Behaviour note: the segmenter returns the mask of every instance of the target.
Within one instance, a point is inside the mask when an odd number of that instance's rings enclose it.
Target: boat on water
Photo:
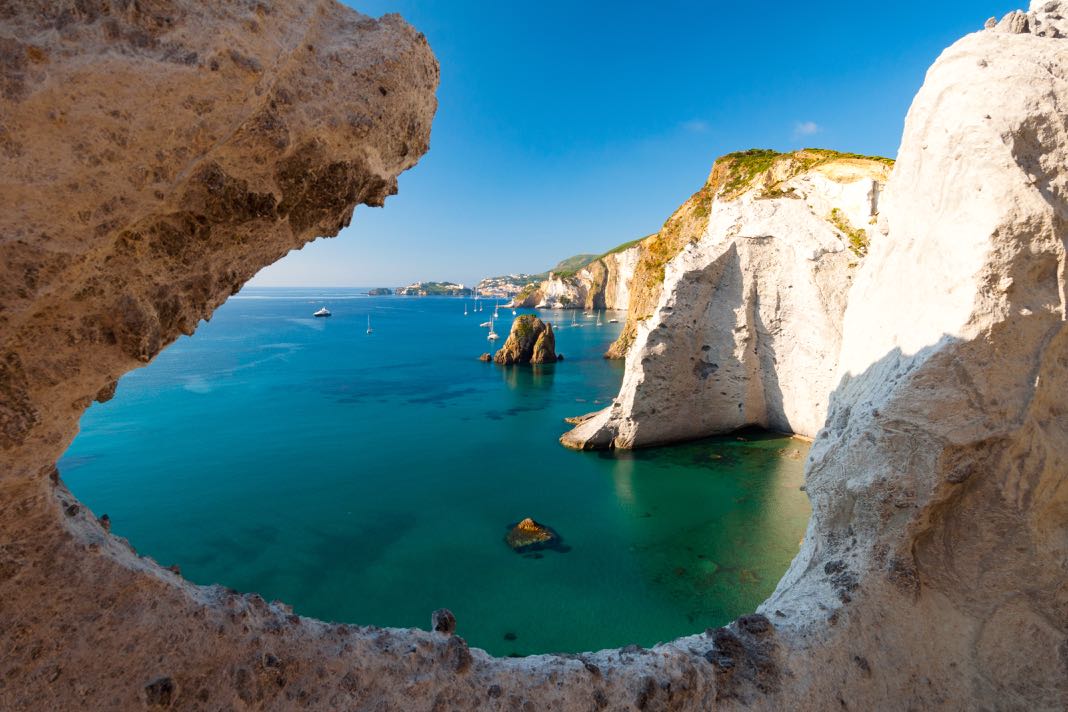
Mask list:
[[[464,311],[464,316],[467,316],[468,314],[467,302],[465,300]]]
[[[482,322],[479,326],[484,328],[488,327],[492,327],[492,323],[489,321],[485,321],[487,322]]]
[[[371,322],[370,315],[368,315],[367,318],[367,326],[366,333],[368,334],[372,334],[373,330],[371,326]]]
[[[572,313],[572,319],[571,326],[574,328],[581,328],[582,324],[578,323],[576,319],[576,314],[573,310]]]
[[[617,323],[618,323],[618,319],[613,318],[608,320],[608,323],[612,324]]]
[[[493,341],[497,340],[499,338],[497,333],[493,330],[492,320],[491,320],[487,337],[488,340]]]
[[[331,317],[331,313],[325,306],[313,313],[314,317]]]
[[[495,304],[493,315],[494,318],[499,318],[499,312],[498,314],[499,304]]]
[[[597,316],[596,326],[598,327],[602,326],[602,322],[600,313],[598,313]]]
[[[517,314],[517,313],[516,309],[512,309],[512,314],[513,316]]]

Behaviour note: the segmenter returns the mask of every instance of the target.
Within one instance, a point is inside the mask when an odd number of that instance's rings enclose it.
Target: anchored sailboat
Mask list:
[[[366,333],[368,334],[372,334],[373,330],[371,326],[371,319],[369,314],[368,313],[367,320],[367,326]]]
[[[492,319],[489,327],[489,331],[487,335],[487,340],[494,341],[498,339],[498,334],[494,331],[493,326]]]

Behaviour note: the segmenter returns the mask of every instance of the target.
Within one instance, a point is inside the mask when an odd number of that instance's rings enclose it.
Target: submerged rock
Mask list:
[[[523,553],[542,549],[559,548],[562,540],[560,536],[550,527],[543,525],[528,517],[511,527],[505,539],[508,546],[518,553]]]
[[[525,314],[517,317],[513,322],[509,336],[502,348],[494,355],[494,362],[501,365],[555,363],[558,359],[555,350],[555,338],[551,323],[543,322],[534,315]]]

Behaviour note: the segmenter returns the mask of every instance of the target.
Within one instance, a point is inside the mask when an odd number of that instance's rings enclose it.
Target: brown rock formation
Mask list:
[[[555,350],[555,339],[551,324],[543,322],[535,315],[525,314],[519,316],[514,320],[507,340],[494,356],[494,362],[501,365],[554,363],[558,360]]]
[[[505,536],[505,541],[509,547],[518,553],[522,553],[552,546],[558,543],[560,538],[553,529],[537,522],[528,517],[514,525]]]
[[[1065,2],[1037,2],[1033,12],[962,40],[940,56],[911,110],[885,213],[892,240],[874,241],[846,318],[844,374],[806,474],[815,514],[802,552],[761,614],[645,651],[635,646],[585,655],[494,659],[454,635],[329,624],[296,616],[284,604],[183,581],[109,534],[58,482],[54,463],[76,433],[78,416],[94,397],[110,398],[117,376],[147,361],[182,331],[189,331],[258,269],[319,234],[334,234],[357,203],[379,204],[426,147],[438,69],[423,39],[395,16],[372,21],[326,0],[226,3],[30,0],[0,6],[0,448],[0,710],[104,709],[263,710],[326,709],[1064,709],[1068,700],[1068,540],[1065,293],[1068,138],[1061,109],[1068,95]]]

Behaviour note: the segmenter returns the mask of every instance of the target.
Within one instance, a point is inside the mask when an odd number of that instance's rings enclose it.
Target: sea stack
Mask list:
[[[494,362],[501,365],[555,363],[558,359],[555,350],[555,337],[550,323],[543,322],[534,315],[525,314],[519,316],[514,320],[508,337],[504,345],[494,356]]]

